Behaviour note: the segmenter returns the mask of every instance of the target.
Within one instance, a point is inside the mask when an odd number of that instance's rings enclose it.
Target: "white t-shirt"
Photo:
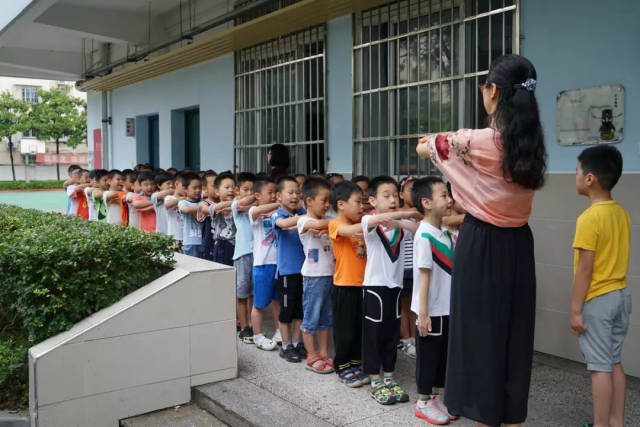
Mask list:
[[[131,205],[131,203],[136,195],[136,193],[132,192],[128,192],[126,196],[126,200],[128,208],[129,222],[129,227],[140,229],[139,222],[139,214],[137,210]]]
[[[405,235],[403,240],[404,250],[405,250],[404,267],[405,270],[413,270],[413,235],[410,231],[404,230]],[[407,220],[415,223],[415,219],[411,218]]]
[[[73,185],[69,185],[66,189],[66,193],[70,203],[69,206],[68,216],[77,216],[78,206],[78,201],[76,197],[72,197],[76,191],[77,185],[71,184]]]
[[[375,227],[370,231],[368,231],[368,222],[374,215],[364,215],[361,220],[365,242],[367,250],[367,260],[364,279],[363,286],[385,286],[390,288],[399,287],[401,288],[403,283],[404,263],[404,245],[402,244],[403,234],[402,228],[397,228],[382,232],[379,227]]]
[[[90,187],[88,187],[84,189],[84,193],[87,201],[89,213],[89,221],[93,221],[97,220],[97,213],[92,195],[94,188]]]
[[[300,273],[304,276],[312,277],[333,276],[334,273],[335,260],[330,240],[327,234],[317,235],[308,230],[303,232],[304,224],[313,219],[306,215],[299,218],[297,225],[300,240],[302,244],[305,256],[305,260]]]
[[[164,200],[158,200],[158,196],[159,192],[154,192],[151,196],[151,200],[153,204],[156,215],[156,232],[167,234],[168,225],[167,222],[168,221],[167,214],[167,210],[164,204]],[[164,197],[169,197],[168,195]]]
[[[182,241],[183,239],[183,231],[182,216],[179,212],[176,204],[174,208],[170,209],[166,209],[167,215],[167,229],[166,234],[172,236],[175,240]],[[173,195],[169,195],[165,197],[165,202],[177,198]]]
[[[425,221],[421,221],[414,238],[413,277],[414,281],[411,308],[414,313],[419,314],[420,268],[431,269],[428,306],[430,316],[445,316],[450,314],[451,274],[453,250],[452,245],[452,240],[448,231],[444,228],[440,230]]]
[[[253,233],[253,266],[268,265],[277,265],[277,256],[276,237],[275,224],[270,216],[265,217],[259,216],[254,221],[252,214],[256,206],[250,208],[248,214]]]
[[[118,191],[105,191],[103,194],[103,200],[106,206],[106,219],[107,223],[121,225],[122,221],[121,208],[119,203],[109,203],[107,200],[108,196],[111,195],[118,194]]]

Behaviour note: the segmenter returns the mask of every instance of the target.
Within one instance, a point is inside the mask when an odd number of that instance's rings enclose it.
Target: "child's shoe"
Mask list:
[[[253,331],[251,327],[247,326],[239,333],[239,339],[243,342],[249,344],[253,344]]]
[[[385,384],[393,396],[395,401],[401,403],[409,401],[409,396],[400,385],[393,380],[389,382],[385,382]]]
[[[425,420],[431,424],[438,425],[445,425],[449,424],[449,419],[448,415],[444,413],[438,408],[437,404],[434,399],[430,399],[423,405],[419,400],[417,403],[414,411],[414,415],[419,418]]]
[[[282,339],[281,334],[279,329],[276,329],[275,333],[274,334],[271,339],[273,341],[279,346],[283,345],[282,344]]]
[[[277,345],[276,342],[271,339],[266,338],[266,337],[262,334],[258,336],[254,336],[254,343],[256,347],[262,350],[269,351],[271,351],[275,349]]]
[[[306,358],[305,369],[321,374],[325,374],[333,372],[334,370],[333,366],[328,364],[325,360],[318,356],[314,356],[308,354]]]
[[[295,348],[295,350],[301,359],[306,359],[307,355],[307,351],[305,347],[304,348],[304,344],[301,340],[294,348]]]
[[[380,384],[372,388],[370,394],[373,399],[377,402],[383,405],[387,405],[394,404],[396,401],[391,391],[384,383],[380,383]]]
[[[357,388],[362,386],[360,379],[357,374],[356,368],[350,367],[339,372],[338,374],[341,381],[346,385],[351,388]]]
[[[366,385],[371,383],[371,381],[370,377],[363,372],[361,368],[362,367],[355,367],[355,374],[358,379],[360,383],[360,385]]]
[[[286,349],[284,345],[280,350],[280,357],[283,358],[289,362],[293,363],[297,363],[301,361],[301,359],[294,346],[290,344],[286,345]]]
[[[416,350],[415,345],[411,342],[407,342],[402,349],[405,354],[414,359],[416,358]]]
[[[448,409],[444,403],[442,396],[438,394],[431,398],[436,402],[436,405],[440,411],[447,415],[450,421],[454,421],[460,418],[457,416],[451,415],[448,410]]]

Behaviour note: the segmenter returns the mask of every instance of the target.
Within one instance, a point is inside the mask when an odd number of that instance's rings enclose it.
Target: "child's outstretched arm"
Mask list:
[[[570,321],[570,326],[573,334],[578,336],[585,332],[587,327],[583,319],[582,313],[583,307],[590,285],[592,277],[595,253],[594,251],[582,249],[578,249],[578,263],[574,280],[573,293],[571,302]]]
[[[167,190],[157,191],[157,200],[164,200],[166,196],[174,194],[174,190],[169,190],[171,189]]]
[[[423,217],[416,211],[395,211],[381,214],[372,215],[368,220],[367,225],[368,231],[370,231],[376,227],[381,224],[387,223],[391,221],[399,219],[403,219],[414,218],[418,216],[421,218]]]
[[[184,198],[182,197],[176,197],[165,201],[165,208],[170,209],[172,209],[176,208],[180,200],[184,200]]]
[[[278,228],[283,229],[288,229],[295,228],[300,218],[299,214],[294,216],[287,218],[281,218],[277,220],[276,220],[275,224]]]
[[[179,206],[179,209],[180,213],[181,213],[194,216],[197,215],[199,209],[199,205],[195,205],[197,206]]]
[[[139,211],[145,209],[149,207],[153,208],[153,203],[145,197],[146,198],[134,198],[130,203],[135,209]]]
[[[351,237],[362,238],[362,227],[361,223],[356,223],[349,225],[342,225],[338,227],[337,232],[339,236],[347,237]]]
[[[328,229],[329,219],[316,220],[317,219],[310,219],[305,222],[302,229],[302,233],[306,232],[310,230],[317,231],[326,230]]]
[[[252,219],[252,220],[256,220],[259,216],[271,213],[272,212],[277,209],[281,205],[278,203],[269,203],[271,204],[266,204],[257,206],[251,211]]]

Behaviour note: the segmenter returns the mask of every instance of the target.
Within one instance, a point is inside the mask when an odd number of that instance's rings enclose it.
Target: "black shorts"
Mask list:
[[[302,285],[303,279],[301,274],[294,274],[290,275],[286,275],[278,276],[277,283],[277,289],[280,305],[279,321],[283,323],[290,323],[294,319],[303,319],[303,306],[302,302],[303,292],[303,287]]]
[[[532,364],[536,298],[536,284],[533,237],[528,225],[512,228],[502,228],[483,222],[467,214],[461,228],[455,251],[455,261],[452,275],[450,324],[445,396],[445,403],[452,413],[492,426],[523,423],[526,419]]]
[[[419,394],[427,395],[431,394],[433,387],[444,388],[445,384],[446,364],[449,333],[449,316],[438,316],[431,317],[432,329],[431,333],[425,337],[421,337],[416,326],[415,338],[416,354],[416,378],[417,390]]]

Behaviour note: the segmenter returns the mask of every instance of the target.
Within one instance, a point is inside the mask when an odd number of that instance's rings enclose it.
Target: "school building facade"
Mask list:
[[[538,283],[536,350],[581,361],[577,340],[568,331],[573,268],[572,240],[576,216],[587,207],[587,200],[576,195],[574,175],[577,154],[585,147],[558,144],[558,98],[562,91],[618,84],[624,88],[624,134],[616,146],[624,154],[624,174],[613,194],[630,213],[634,224],[628,282],[636,307],[640,307],[640,126],[634,119],[640,112],[640,56],[636,54],[640,39],[640,4],[634,0],[393,0],[161,0],[145,2],[118,0],[16,0],[14,20],[8,20],[0,33],[0,75],[76,80],[78,88],[87,92],[89,156],[94,167],[127,168],[141,162],[167,167],[260,172],[266,170],[266,152],[270,144],[280,142],[290,146],[292,172],[338,172],[349,174],[423,175],[436,172],[428,162],[417,158],[414,150],[418,137],[426,133],[482,126],[485,116],[478,91],[493,58],[508,53],[520,53],[532,61],[538,72],[537,96],[549,155],[549,174],[546,186],[537,194],[530,223],[535,234]],[[633,314],[623,357],[629,374],[640,375],[640,316]]]

